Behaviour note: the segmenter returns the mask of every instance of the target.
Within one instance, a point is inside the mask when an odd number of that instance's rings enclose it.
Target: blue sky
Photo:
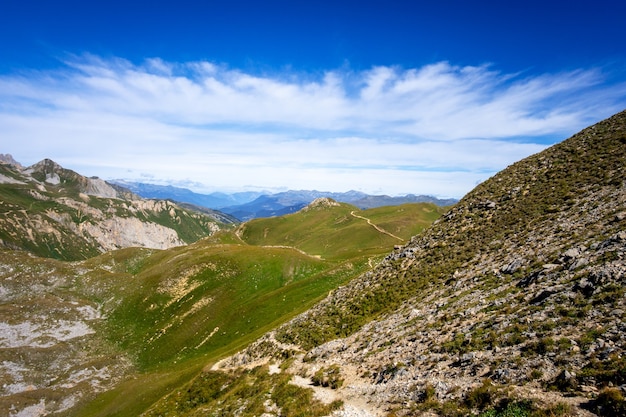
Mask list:
[[[451,1],[155,1],[147,2],[5,0],[0,9],[0,153],[9,153],[26,165],[47,157],[83,174],[184,186],[198,191],[256,189],[313,189],[335,191],[357,190],[395,195],[409,193],[459,197],[504,167],[563,139],[585,127],[626,108],[626,50],[623,24],[626,2],[615,0],[553,2]]]

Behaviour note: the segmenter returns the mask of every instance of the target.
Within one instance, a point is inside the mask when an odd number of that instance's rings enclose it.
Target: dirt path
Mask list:
[[[271,248],[280,248],[291,249],[296,251],[306,256],[317,259],[322,259],[321,255],[313,255],[306,252],[298,248],[293,246],[281,245],[260,245],[260,247]],[[243,232],[242,228],[243,222],[235,231],[235,235],[243,245],[250,245],[242,239],[241,235]]]
[[[361,219],[366,221],[369,225],[373,227],[379,232],[387,235],[391,237],[399,240],[403,242],[405,241],[404,239],[397,236],[381,228],[375,224],[371,222],[371,220],[365,217],[358,215],[353,211],[350,213],[353,217]]]
[[[344,404],[342,408],[332,413],[330,417],[378,417],[382,416],[381,410],[378,410],[372,407],[364,401],[362,396],[351,395],[343,390],[333,390],[329,388],[324,388],[313,384],[310,378],[304,378],[295,374],[291,383],[304,388],[312,389],[314,392],[314,397],[325,404],[329,404],[333,401],[338,400],[342,400]]]

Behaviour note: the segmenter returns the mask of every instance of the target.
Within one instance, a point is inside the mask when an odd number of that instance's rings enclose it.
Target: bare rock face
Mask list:
[[[143,222],[136,218],[124,218],[116,217],[104,220],[96,224],[87,223],[83,224],[79,227],[80,232],[85,233],[97,241],[102,249],[106,251],[128,247],[142,247],[154,249],[166,249],[187,244],[180,239],[174,230],[158,224]]]
[[[106,198],[120,198],[117,190],[103,180],[99,178],[87,178],[87,183],[83,190],[84,194],[91,195]]]

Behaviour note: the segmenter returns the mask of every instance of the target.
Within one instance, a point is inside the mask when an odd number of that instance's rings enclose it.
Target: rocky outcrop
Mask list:
[[[0,154],[0,163],[2,163],[10,165],[15,167],[19,169],[23,168],[21,164],[15,160],[11,154]]]
[[[173,229],[150,222],[144,222],[136,218],[124,218],[116,217],[103,220],[97,224],[87,223],[82,224],[78,227],[80,233],[88,235],[97,241],[99,245],[104,251],[118,249],[128,247],[143,247],[155,249],[166,249],[187,244],[181,240]]]
[[[317,209],[322,209],[332,207],[339,207],[341,204],[334,200],[330,198],[325,197],[321,197],[314,200],[304,208],[299,211],[305,212]]]

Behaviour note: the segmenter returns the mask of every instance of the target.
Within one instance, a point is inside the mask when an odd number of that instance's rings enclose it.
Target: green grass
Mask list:
[[[153,369],[171,361],[179,361],[210,353],[239,341],[247,335],[256,334],[283,319],[299,312],[364,268],[364,262],[352,264],[350,268],[316,259],[287,248],[263,248],[242,245],[218,246],[200,243],[184,249],[159,252],[144,260],[142,270],[132,278],[132,285],[126,283],[122,302],[110,316],[108,334],[123,350],[133,352],[141,369]]]
[[[386,254],[394,246],[420,232],[442,214],[443,209],[433,205],[421,203],[390,207],[362,210],[341,202],[339,206],[315,208],[280,217],[256,219],[243,224],[241,236],[244,241],[252,245],[293,246],[310,254],[332,260],[342,260],[358,256]],[[402,239],[400,240],[379,231],[362,219],[353,215],[370,219],[375,224],[384,230]]]
[[[262,248],[245,245],[213,245],[207,242],[199,242],[188,247],[164,251],[128,250],[113,252],[85,262],[96,266],[99,262],[108,265],[109,273],[97,272],[85,278],[84,288],[100,283],[102,292],[91,296],[100,300],[106,295],[116,294],[117,302],[102,330],[117,348],[133,357],[140,372],[135,379],[129,379],[113,391],[103,394],[76,414],[82,416],[120,415],[135,416],[167,393],[199,374],[203,366],[239,350],[279,324],[310,307],[314,302],[368,267],[366,258],[345,263],[324,261],[304,255],[295,250],[286,248]],[[184,290],[173,296],[158,289],[178,287]],[[133,401],[127,397],[126,393],[132,393]]]
[[[411,237],[420,233],[443,214],[447,211],[447,208],[438,206],[430,203],[413,203],[396,206],[388,206],[370,209],[355,213],[369,219],[374,223],[389,232],[408,241]]]
[[[185,384],[199,374],[206,363],[202,361],[191,361],[165,371],[138,374],[128,378],[115,388],[83,403],[71,414],[87,417],[124,416],[137,416],[141,414],[161,398],[173,390]]]
[[[283,373],[270,375],[266,367],[257,367],[250,370],[239,369],[231,372],[216,372],[210,371],[204,372],[187,385],[177,390],[151,408],[145,415],[149,417],[182,416],[199,416],[206,415],[210,411],[216,415],[249,417],[262,415],[270,407],[280,408],[280,415],[287,417],[317,417],[326,416],[342,405],[336,401],[328,405],[323,404],[314,398],[312,390],[303,388],[289,383],[293,375]]]
[[[20,256],[34,275],[40,269],[55,270],[64,277],[64,284],[49,291],[58,297],[100,307],[105,319],[93,325],[102,346],[110,351],[109,359],[118,355],[132,359],[134,372],[116,388],[84,403],[74,413],[79,416],[138,416],[169,393],[195,379],[206,365],[243,348],[266,332],[307,309],[330,292],[373,266],[401,240],[379,230],[351,213],[367,218],[389,232],[405,240],[439,216],[441,209],[431,205],[415,204],[361,211],[347,203],[336,207],[314,209],[279,218],[253,220],[243,227],[242,240],[232,231],[224,230],[187,246],[164,250],[130,248],[99,254],[95,245],[47,217],[46,212],[54,211],[74,225],[93,220],[79,209],[54,201],[62,196],[79,199],[79,179],[69,178],[58,186],[46,185],[46,190],[37,190],[46,200],[33,197],[33,185],[0,184],[0,220],[10,217],[22,225],[37,215],[54,225],[58,233],[52,234],[33,229],[34,239],[25,239],[28,233],[17,233],[9,227],[0,228],[0,240],[44,257],[83,261],[71,263]],[[90,207],[124,217],[132,216],[173,228],[188,242],[207,235],[207,217],[171,206],[159,213],[147,211],[134,213],[130,202],[89,196],[85,201]],[[281,407],[285,415],[311,416],[329,414],[328,407],[310,413],[303,404],[312,404],[311,392],[287,384],[286,376],[271,376],[269,380],[274,390],[273,401]],[[265,384],[265,373],[259,371],[258,381]],[[241,398],[233,391],[228,398]]]

